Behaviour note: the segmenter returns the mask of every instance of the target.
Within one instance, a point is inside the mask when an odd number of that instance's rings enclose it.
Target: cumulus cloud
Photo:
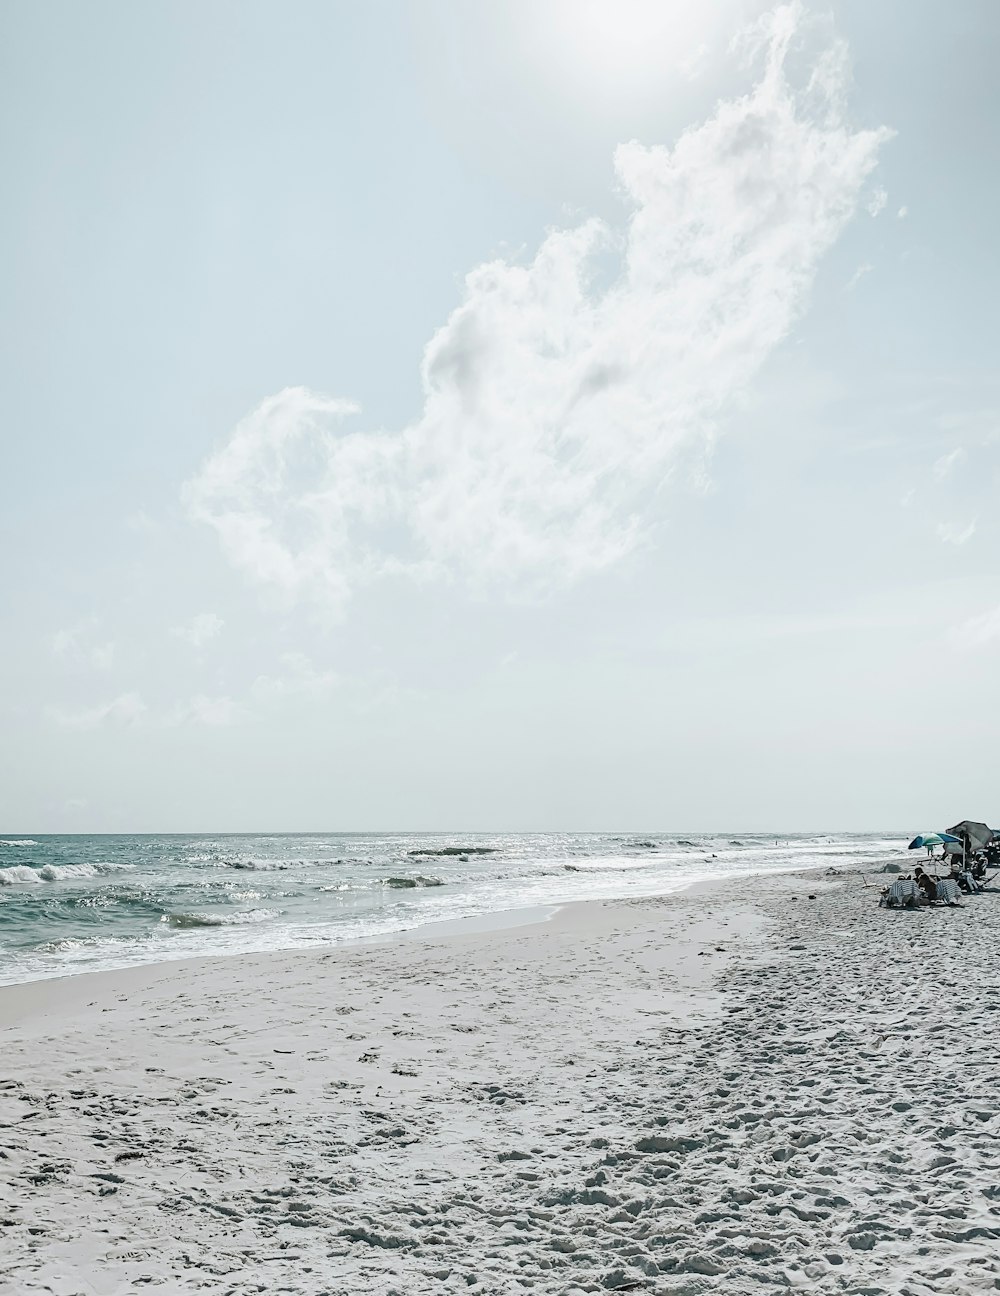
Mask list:
[[[873,192],[869,199],[867,206],[867,210],[872,217],[878,216],[885,207],[888,200],[888,193],[883,187],[879,186]]]
[[[456,579],[523,590],[545,589],[611,566],[648,538],[664,510],[660,490],[679,467],[698,465],[710,446],[719,418],[789,331],[805,305],[818,263],[855,211],[888,130],[853,129],[846,120],[847,55],[841,42],[820,53],[804,83],[794,83],[785,60],[802,20],[800,5],[784,5],[759,26],[761,73],[750,93],[719,105],[711,119],[681,135],[673,147],[626,142],[615,151],[614,168],[628,217],[618,230],[597,219],[547,233],[531,262],[491,261],[467,275],[462,302],[428,344],[423,355],[423,408],[415,421],[397,433],[357,430],[354,404],[293,387],[269,398],[242,422],[183,490],[188,515],[213,529],[231,563],[250,579],[290,602],[309,601],[338,612],[354,590],[385,576]]]
[[[188,643],[193,647],[200,648],[219,634],[224,625],[224,620],[215,613],[209,612],[195,615],[190,622],[178,626],[172,627],[170,633]]]

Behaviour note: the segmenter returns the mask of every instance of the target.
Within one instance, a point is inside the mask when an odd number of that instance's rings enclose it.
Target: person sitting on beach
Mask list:
[[[914,880],[922,890],[926,899],[931,902],[936,899],[936,881],[932,878],[918,865],[914,871]]]
[[[976,880],[972,871],[965,868],[962,862],[958,861],[953,865],[950,876],[964,893],[971,894],[981,892],[983,888],[980,883]]]

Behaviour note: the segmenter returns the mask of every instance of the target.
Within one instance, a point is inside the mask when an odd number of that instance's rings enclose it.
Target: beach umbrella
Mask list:
[[[982,850],[992,839],[994,835],[993,831],[984,823],[966,820],[959,823],[950,828],[948,832],[955,835],[960,839],[966,836],[971,847],[976,850]]]
[[[936,846],[951,843],[958,844],[960,839],[948,833],[928,833],[916,836],[909,844],[908,849],[914,849],[924,847],[930,851]]]

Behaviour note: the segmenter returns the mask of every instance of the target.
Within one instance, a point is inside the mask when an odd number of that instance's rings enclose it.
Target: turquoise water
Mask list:
[[[675,890],[699,878],[779,871],[817,865],[862,868],[905,850],[905,838],[880,834],[801,836],[570,834],[286,834],[276,835],[0,836],[0,984],[185,957],[309,946],[388,934],[439,921],[479,917],[501,911],[582,899],[632,897]]]

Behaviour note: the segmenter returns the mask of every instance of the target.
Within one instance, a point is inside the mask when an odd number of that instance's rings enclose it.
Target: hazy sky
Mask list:
[[[932,829],[964,816],[1000,820],[994,732],[1000,720],[998,190],[1000,7],[991,1],[851,0],[828,10],[727,0],[543,0],[475,5],[456,0],[8,3],[0,11],[3,479],[0,832],[426,829]]]

